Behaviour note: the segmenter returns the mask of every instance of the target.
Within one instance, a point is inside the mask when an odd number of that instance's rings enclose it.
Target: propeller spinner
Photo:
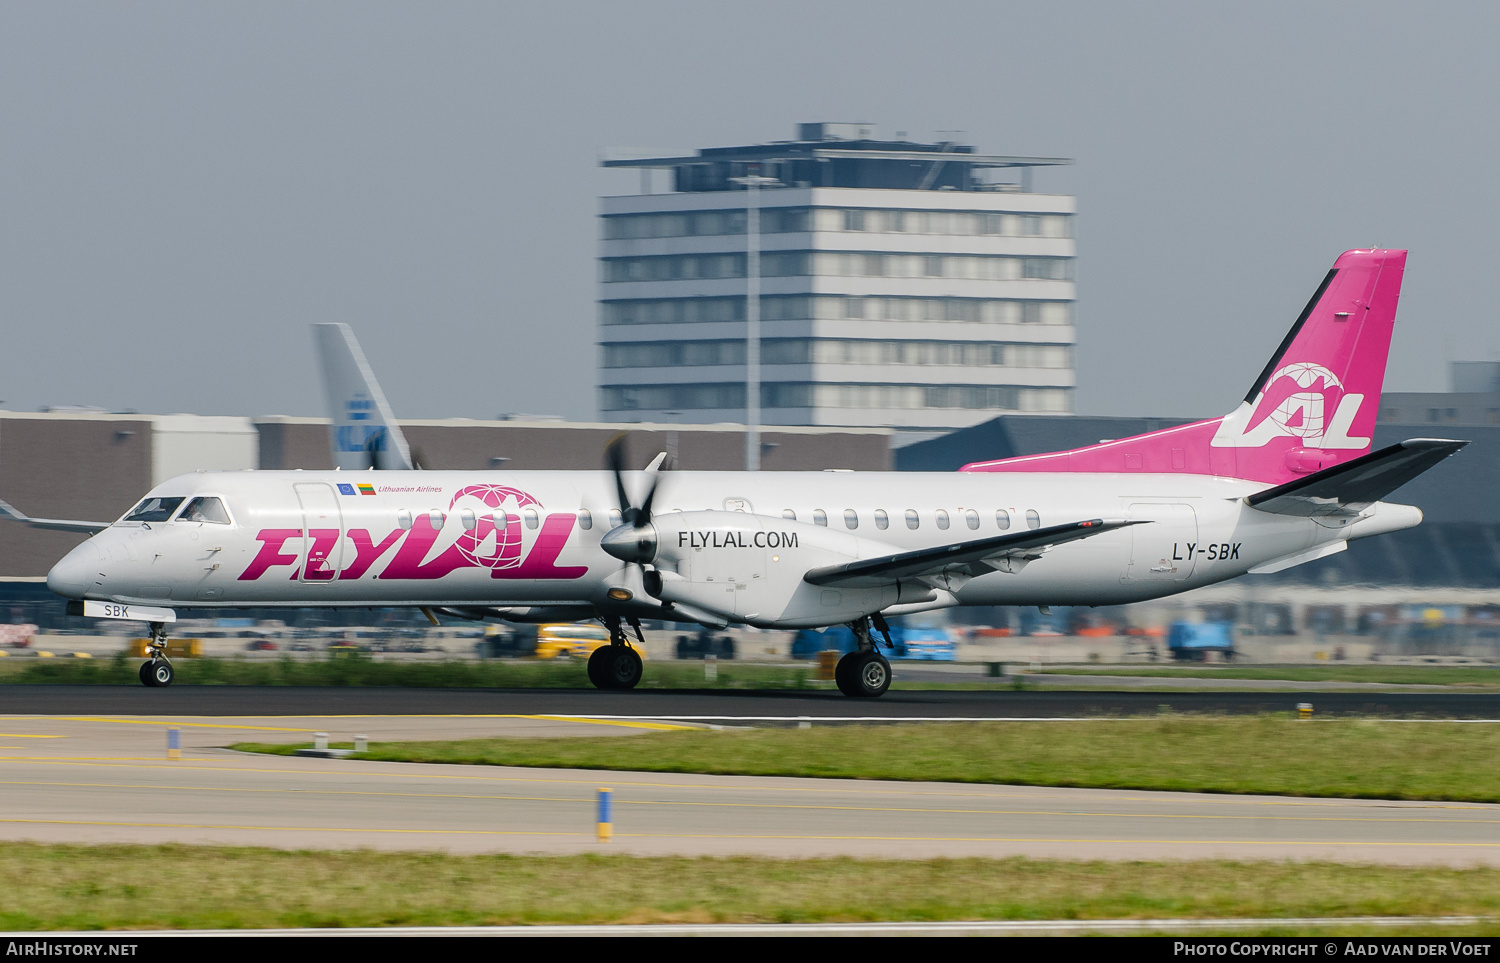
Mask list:
[[[651,523],[651,506],[660,477],[657,471],[648,469],[651,483],[641,504],[637,506],[632,504],[624,483],[623,436],[612,441],[606,449],[607,466],[614,476],[617,498],[623,523],[608,532],[601,538],[601,548],[607,553],[623,562],[644,565],[654,560],[657,550],[657,531]]]

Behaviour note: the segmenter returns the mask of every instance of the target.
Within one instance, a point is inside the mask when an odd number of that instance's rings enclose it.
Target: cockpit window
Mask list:
[[[148,497],[124,517],[123,521],[130,522],[162,522],[169,519],[185,499],[181,497]]]
[[[207,496],[193,498],[178,517],[178,521],[193,522],[203,522],[219,524],[230,524],[230,519],[221,500],[217,497]]]

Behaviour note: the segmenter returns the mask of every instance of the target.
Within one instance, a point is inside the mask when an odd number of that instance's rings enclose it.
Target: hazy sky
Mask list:
[[[1236,403],[1339,252],[1371,244],[1412,249],[1387,388],[1443,390],[1448,360],[1499,357],[1493,259],[1500,227],[1497,178],[1500,5],[1390,3],[545,3],[0,3],[0,408],[80,404],[158,412],[323,414],[308,324],[338,320],[353,324],[399,416],[488,418],[509,410],[593,418],[598,196],[636,191],[637,174],[598,169],[602,151],[631,147],[670,151],[789,138],[801,120],[861,120],[923,140],[953,129],[984,152],[1075,157],[1075,167],[1038,171],[1035,188],[1078,195],[1080,412],[1217,415]]]

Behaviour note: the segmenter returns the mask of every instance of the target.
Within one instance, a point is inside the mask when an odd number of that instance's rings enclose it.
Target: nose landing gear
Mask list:
[[[143,685],[150,687],[165,687],[172,683],[174,675],[173,667],[164,653],[167,642],[164,622],[150,622],[151,636],[146,647],[150,659],[140,666],[139,677]]]

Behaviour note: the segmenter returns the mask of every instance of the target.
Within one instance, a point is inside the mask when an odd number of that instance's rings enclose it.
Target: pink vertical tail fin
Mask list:
[[[1235,449],[1238,475],[1269,480],[1280,468],[1295,473],[1334,465],[1370,450],[1406,258],[1406,251],[1360,250],[1342,255],[1237,410],[1222,418],[1211,443],[1214,447]]]
[[[1403,250],[1353,250],[1340,256],[1240,405],[1224,417],[1070,451],[965,466],[965,471],[1178,472],[1231,476],[1279,484],[1352,459],[1370,451],[1407,252]]]

